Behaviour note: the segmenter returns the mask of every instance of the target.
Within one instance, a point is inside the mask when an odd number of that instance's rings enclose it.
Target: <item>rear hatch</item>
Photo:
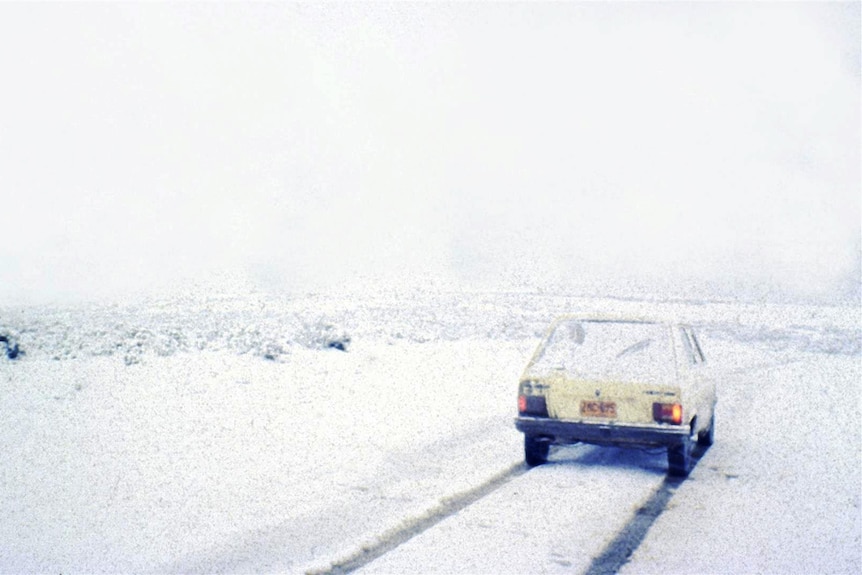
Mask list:
[[[527,369],[526,378],[544,382],[548,415],[552,418],[573,421],[618,423],[623,424],[645,424],[668,419],[655,412],[663,405],[680,404],[680,392],[677,382],[675,355],[669,326],[658,323],[569,319],[558,323],[546,339]]]
[[[563,420],[602,423],[631,424],[650,424],[656,421],[655,404],[680,404],[679,388],[674,385],[666,385],[640,382],[586,379],[572,379],[561,376],[545,378],[548,385],[545,392],[549,417]]]

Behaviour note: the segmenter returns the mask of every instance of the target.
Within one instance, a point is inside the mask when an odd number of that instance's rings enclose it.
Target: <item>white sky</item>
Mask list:
[[[3,302],[103,296],[201,282],[226,274],[260,288],[293,290],[425,281],[485,288],[531,288],[672,296],[735,295],[744,298],[859,298],[860,265],[860,3],[602,4],[368,4],[324,5],[220,3],[0,4],[0,297]]]

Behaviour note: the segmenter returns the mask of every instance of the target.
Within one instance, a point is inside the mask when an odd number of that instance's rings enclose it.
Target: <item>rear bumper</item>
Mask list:
[[[689,432],[688,427],[663,424],[647,425],[634,425],[607,423],[586,423],[535,417],[526,417],[522,416],[515,419],[516,428],[527,435],[559,444],[568,444],[580,442],[602,445],[674,446],[684,442]]]

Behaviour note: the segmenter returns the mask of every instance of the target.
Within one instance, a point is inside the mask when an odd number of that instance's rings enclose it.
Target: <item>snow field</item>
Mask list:
[[[221,298],[130,306],[0,310],[0,331],[14,334],[26,354],[19,361],[0,361],[0,448],[5,456],[0,471],[0,572],[325,572],[445,508],[445,503],[522,462],[522,439],[513,426],[517,380],[547,323],[560,312],[668,313],[699,324],[706,355],[720,377],[717,440],[653,526],[629,568],[634,572],[745,569],[768,571],[793,565],[812,567],[827,553],[835,572],[859,570],[860,411],[859,407],[859,309],[717,304],[650,303],[519,294],[413,294],[395,298]],[[584,570],[664,480],[665,453],[574,446],[553,452],[551,465],[524,474],[369,565],[372,572],[496,572]],[[680,551],[685,540],[703,556],[702,563],[675,563],[666,550]],[[349,353],[326,348],[327,340],[350,336]],[[695,532],[718,542],[713,555]],[[751,413],[760,414],[761,426],[751,426]],[[694,531],[675,532],[684,523]]]
[[[464,342],[412,343],[357,345],[350,351],[295,349],[284,362],[268,362],[251,355],[237,356],[219,352],[155,357],[128,367],[116,356],[54,362],[49,360],[2,364],[2,411],[13,414],[0,443],[6,456],[3,485],[0,564],[6,572],[67,571],[107,572],[298,571],[325,567],[401,524],[406,516],[418,516],[520,458],[517,433],[510,427],[516,372],[535,342]]]

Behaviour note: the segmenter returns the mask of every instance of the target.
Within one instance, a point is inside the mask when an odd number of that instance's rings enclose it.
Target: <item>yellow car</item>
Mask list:
[[[519,384],[517,429],[524,433],[525,460],[530,467],[546,463],[551,444],[563,445],[580,442],[599,445],[637,446],[662,446],[667,448],[669,475],[688,476],[692,465],[692,450],[695,443],[708,447],[714,440],[715,383],[708,375],[701,347],[691,326],[662,320],[564,316],[554,322],[526,368]]]

